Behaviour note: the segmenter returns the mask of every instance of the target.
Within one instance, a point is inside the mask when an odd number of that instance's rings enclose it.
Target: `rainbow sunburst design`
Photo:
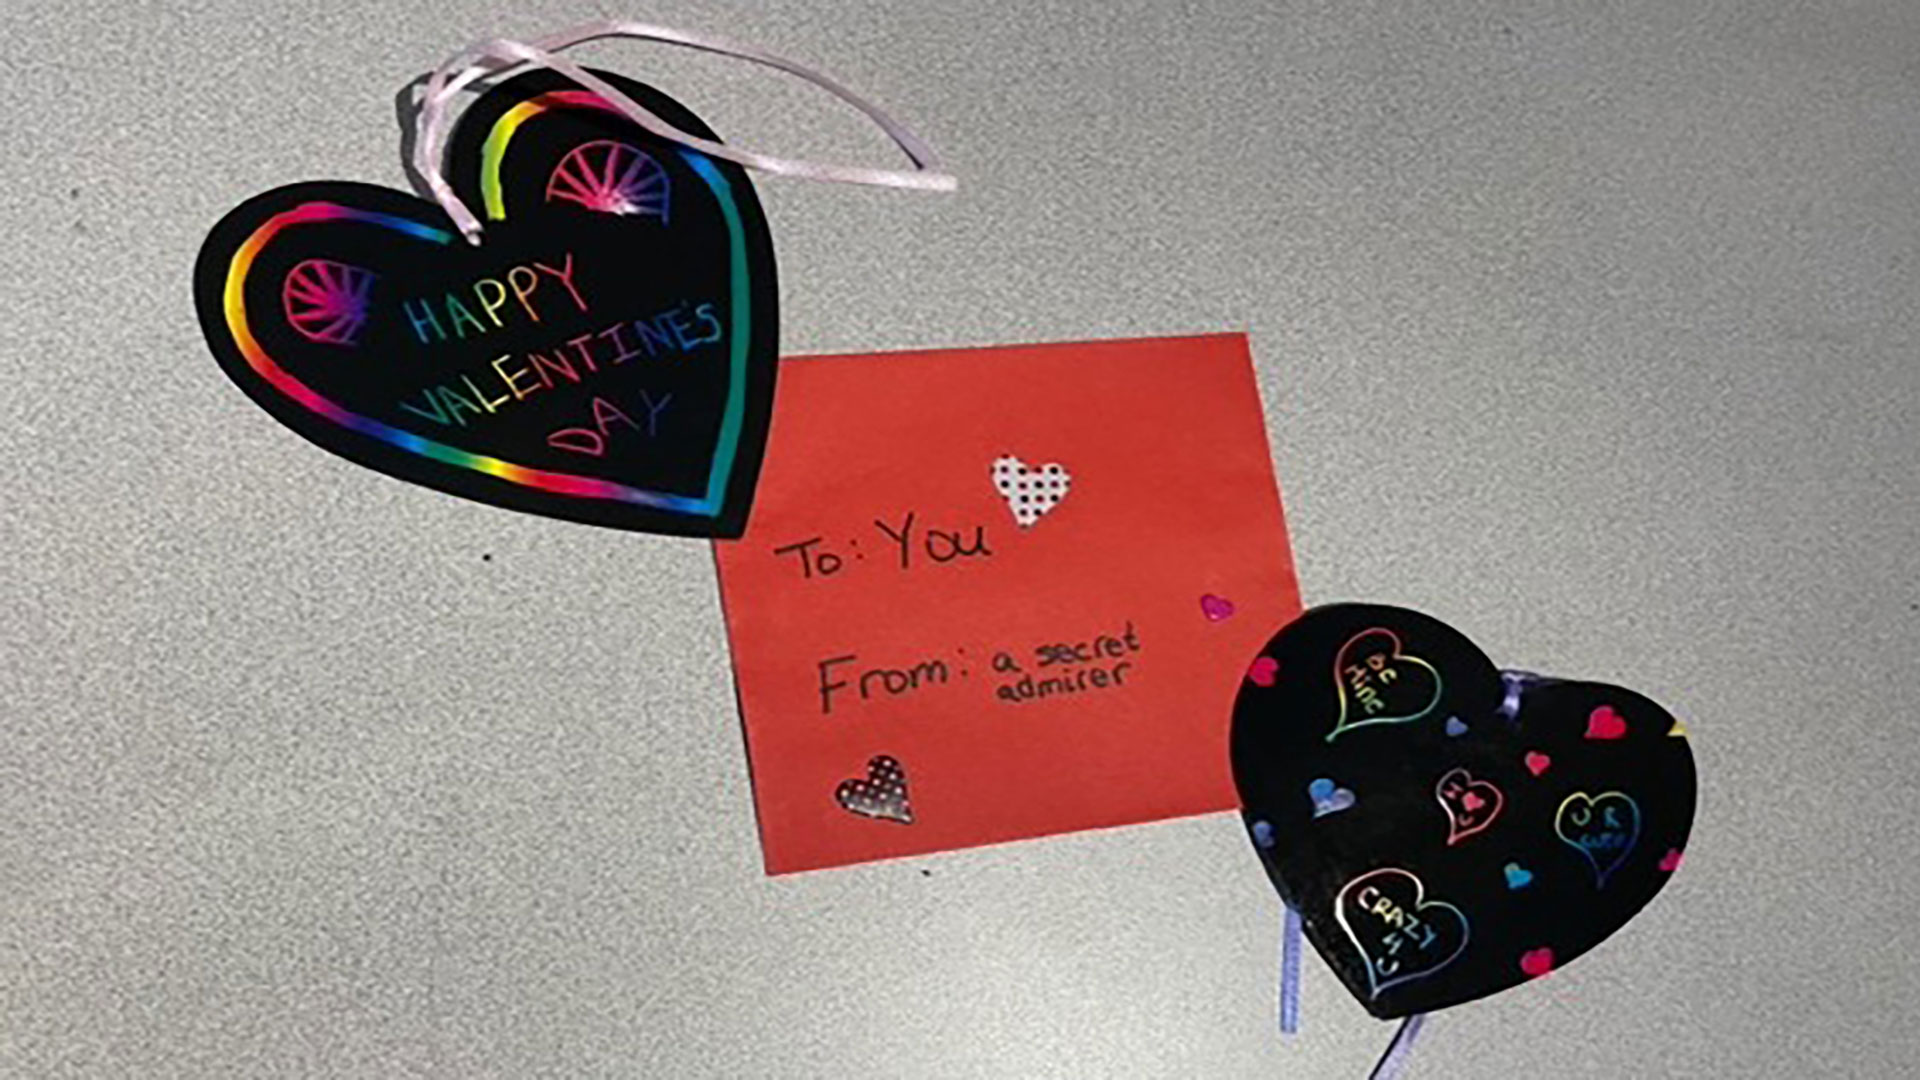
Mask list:
[[[283,311],[289,324],[302,336],[317,343],[346,346],[354,346],[369,314],[371,288],[377,277],[368,270],[324,259],[307,259],[293,267],[283,281],[282,294]]]
[[[664,223],[668,220],[670,189],[668,174],[652,156],[628,144],[615,140],[597,140],[580,145],[568,153],[550,174],[546,195],[548,201],[569,201],[595,212],[627,216],[652,216]]]

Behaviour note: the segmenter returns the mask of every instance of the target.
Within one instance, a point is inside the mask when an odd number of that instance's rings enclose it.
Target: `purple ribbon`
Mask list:
[[[1402,1072],[1411,1053],[1413,1044],[1424,1022],[1425,1014],[1414,1014],[1405,1018],[1379,1061],[1370,1075],[1370,1080],[1395,1080]]]
[[[1301,920],[1298,911],[1290,905],[1283,905],[1281,972],[1279,995],[1279,1028],[1282,1035],[1290,1036],[1296,1034],[1299,1028],[1299,993],[1302,934]]]

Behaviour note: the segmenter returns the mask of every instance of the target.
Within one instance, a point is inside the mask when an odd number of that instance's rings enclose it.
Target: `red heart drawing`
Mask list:
[[[907,792],[907,782],[904,769],[896,759],[880,754],[869,760],[866,779],[848,779],[841,782],[836,789],[835,798],[842,808],[858,815],[910,825],[914,819]]]
[[[1520,959],[1520,968],[1530,977],[1536,978],[1548,974],[1554,967],[1554,957],[1551,948],[1542,947],[1524,952]]]
[[[1677,849],[1669,849],[1658,865],[1661,871],[1670,873],[1676,871],[1682,863],[1683,853]]]
[[[1525,755],[1524,761],[1527,768],[1537,777],[1543,774],[1551,764],[1551,759],[1547,754],[1531,751]]]
[[[1610,706],[1601,706],[1590,713],[1586,735],[1587,739],[1608,740],[1618,739],[1627,735],[1627,726],[1625,720]]]
[[[1246,678],[1257,686],[1266,687],[1271,687],[1275,684],[1279,667],[1278,661],[1270,657],[1263,656],[1256,659],[1249,667]]]
[[[1210,593],[1200,597],[1200,605],[1203,615],[1210,621],[1220,621],[1230,617],[1235,613],[1236,607],[1230,600]]]

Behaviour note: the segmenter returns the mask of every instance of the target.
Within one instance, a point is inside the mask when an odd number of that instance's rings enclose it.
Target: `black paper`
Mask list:
[[[609,527],[732,538],[743,530],[765,443],[777,355],[777,297],[771,244],[755,193],[741,168],[652,136],[557,74],[537,70],[488,89],[462,116],[452,134],[445,167],[449,182],[485,225],[479,247],[468,244],[437,204],[389,189],[350,182],[301,183],[265,192],[226,215],[205,242],[196,267],[196,298],[204,333],[226,373],[275,418],[333,453],[417,484],[514,509]],[[692,135],[716,138],[698,118],[653,88],[602,73],[638,102]]]
[[[1266,869],[1286,902],[1300,911],[1306,935],[1362,1005],[1383,1019],[1428,1012],[1496,993],[1566,964],[1623,926],[1665,885],[1685,848],[1695,806],[1695,771],[1684,729],[1657,703],[1621,687],[1500,672],[1466,637],[1427,615],[1393,607],[1347,604],[1314,609],[1280,631],[1256,659],[1261,678],[1244,681],[1234,713],[1231,757],[1247,824]]]

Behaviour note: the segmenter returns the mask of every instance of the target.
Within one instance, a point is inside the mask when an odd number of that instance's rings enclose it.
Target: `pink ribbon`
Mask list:
[[[643,23],[613,20],[596,22],[528,42],[496,38],[471,45],[442,64],[428,80],[417,121],[413,167],[469,243],[478,244],[483,224],[454,192],[441,171],[440,160],[450,124],[449,107],[460,92],[476,82],[528,66],[552,69],[592,92],[647,131],[707,155],[762,172],[834,182],[948,192],[957,189],[957,178],[943,171],[931,146],[877,107],[829,77],[797,63],[747,45]],[[829,91],[873,120],[912,161],[914,168],[906,171],[818,163],[774,156],[729,146],[683,131],[636,102],[603,79],[555,53],[591,41],[611,37],[636,38],[732,56],[785,71]]]

